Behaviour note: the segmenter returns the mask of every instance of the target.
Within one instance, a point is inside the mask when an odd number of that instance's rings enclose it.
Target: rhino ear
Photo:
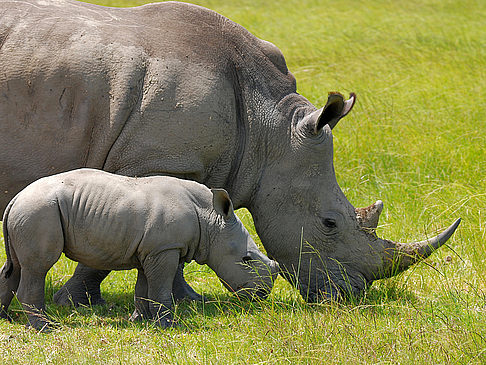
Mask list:
[[[321,109],[315,112],[311,115],[313,124],[313,131],[316,135],[327,124],[332,130],[340,119],[347,115],[351,110],[356,100],[356,95],[353,93],[350,94],[350,98],[346,101],[341,93],[333,92],[329,93],[327,102],[325,106]]]
[[[231,219],[234,215],[234,210],[232,202],[226,190],[222,189],[211,189],[213,196],[213,206],[215,211],[226,219]]]

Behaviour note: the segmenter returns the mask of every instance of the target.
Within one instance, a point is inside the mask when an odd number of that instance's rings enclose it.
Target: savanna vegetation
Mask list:
[[[286,281],[279,277],[270,298],[256,303],[240,301],[227,292],[208,268],[192,263],[186,267],[186,277],[194,288],[209,298],[208,303],[182,303],[175,309],[182,327],[162,331],[147,323],[135,324],[129,321],[136,273],[131,271],[113,273],[101,284],[106,306],[63,308],[52,303],[52,296],[74,271],[75,263],[63,258],[49,273],[47,285],[47,311],[60,326],[47,335],[25,328],[25,317],[18,304],[11,306],[14,323],[0,322],[0,363],[146,364],[167,363],[364,363],[432,363],[477,364],[486,362],[486,1],[421,0],[399,1],[388,0],[340,1],[315,0],[249,1],[198,0],[193,2],[217,11],[244,26],[259,37],[271,41],[282,50],[298,83],[298,90],[317,106],[325,103],[328,91],[356,92],[359,100],[352,113],[334,128],[335,166],[339,183],[354,206],[367,206],[379,198],[386,203],[377,234],[382,237],[409,241],[426,238],[461,217],[463,222],[448,244],[422,263],[392,279],[375,282],[362,297],[345,303],[306,304]],[[146,2],[131,0],[95,0],[99,4],[113,6],[135,6]],[[240,209],[239,214],[257,239],[249,212]]]

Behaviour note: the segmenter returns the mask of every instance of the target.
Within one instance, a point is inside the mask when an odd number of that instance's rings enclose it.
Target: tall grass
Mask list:
[[[129,322],[135,277],[134,271],[112,273],[101,287],[108,304],[102,307],[62,308],[52,304],[52,295],[72,274],[75,264],[64,258],[50,271],[47,286],[48,313],[62,325],[50,334],[40,335],[23,327],[25,320],[17,305],[13,307],[14,323],[0,322],[0,357],[7,363],[389,363],[486,363],[486,50],[486,2],[467,0],[460,2],[448,0],[395,1],[389,0],[339,1],[296,0],[280,1],[242,0],[238,1],[202,0],[193,2],[213,9],[241,24],[258,36],[276,44],[285,54],[289,68],[297,77],[299,91],[316,105],[324,105],[328,91],[357,92],[358,102],[351,114],[335,127],[335,167],[341,186],[354,206],[365,206],[380,198],[386,203],[378,233],[382,237],[406,241],[424,238],[449,225],[457,217],[462,217],[461,226],[447,245],[424,262],[397,277],[377,282],[359,299],[352,303],[307,305],[288,283],[279,278],[272,294],[267,300],[255,303],[242,302],[226,293],[210,269],[193,264],[187,265],[186,275],[194,288],[211,299],[207,303],[183,303],[176,308],[182,328],[161,331],[147,323],[135,324]],[[95,3],[113,6],[141,5],[144,1],[100,0]],[[240,215],[254,235],[254,227],[248,212],[240,209]]]

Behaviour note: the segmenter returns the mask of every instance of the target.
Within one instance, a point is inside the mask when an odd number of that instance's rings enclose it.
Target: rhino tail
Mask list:
[[[12,259],[12,254],[10,250],[9,238],[8,231],[8,219],[9,213],[14,202],[15,198],[11,200],[6,209],[3,218],[3,234],[5,246],[6,256],[6,261],[5,265],[2,270],[1,274],[3,274],[6,280],[10,277],[13,271],[14,267],[14,262]],[[13,253],[15,257],[15,253],[13,252]]]

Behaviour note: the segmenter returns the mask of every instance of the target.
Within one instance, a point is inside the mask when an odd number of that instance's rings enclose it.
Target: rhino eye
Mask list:
[[[336,228],[336,220],[335,220],[331,218],[324,218],[323,220],[323,224],[328,228]]]
[[[251,257],[249,256],[244,256],[242,259],[242,261],[245,263],[249,263],[247,262],[251,261]]]

